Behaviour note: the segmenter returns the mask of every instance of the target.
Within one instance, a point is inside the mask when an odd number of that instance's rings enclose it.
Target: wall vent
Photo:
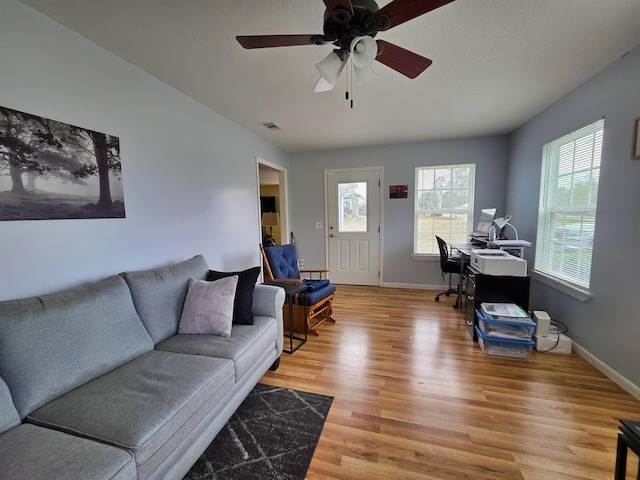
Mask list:
[[[272,122],[263,122],[265,123],[261,123],[261,125],[270,130],[281,130],[281,126],[280,128],[276,123]]]

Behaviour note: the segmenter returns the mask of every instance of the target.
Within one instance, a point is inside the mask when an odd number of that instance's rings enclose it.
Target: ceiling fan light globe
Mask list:
[[[367,35],[363,36],[355,37],[350,44],[350,51],[352,55],[352,61],[354,66],[360,68],[365,68],[371,65],[377,56],[378,50],[377,42],[370,36]]]
[[[343,62],[341,58],[333,51],[327,55],[327,57],[320,62],[316,64],[316,68],[322,77],[328,82],[332,84],[335,84]]]
[[[318,81],[315,86],[313,90],[313,93],[320,93],[330,91],[335,87],[335,84],[327,81],[321,76],[320,76]]]
[[[373,82],[377,77],[376,73],[374,71],[370,66],[363,68],[359,68],[354,65],[353,71],[354,85],[359,88]]]

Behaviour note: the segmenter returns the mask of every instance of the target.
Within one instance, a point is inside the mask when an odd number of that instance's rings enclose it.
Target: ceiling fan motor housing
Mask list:
[[[366,35],[373,37],[377,34],[380,29],[380,23],[385,23],[385,19],[389,21],[388,17],[382,16],[374,20],[374,15],[379,9],[377,3],[373,0],[352,0],[353,16],[347,11],[338,7],[332,11],[326,10],[324,16],[323,33],[329,43],[332,43],[346,52],[349,52],[351,44],[354,38]]]

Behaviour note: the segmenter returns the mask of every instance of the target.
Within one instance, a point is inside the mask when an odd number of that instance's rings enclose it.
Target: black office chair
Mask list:
[[[440,253],[440,261],[443,278],[447,273],[449,276],[449,289],[435,296],[435,301],[439,301],[440,295],[450,296],[450,294],[459,294],[459,285],[452,289],[452,274],[461,274],[461,259],[452,257],[447,244],[443,239],[436,235]],[[458,297],[454,308],[458,308]]]

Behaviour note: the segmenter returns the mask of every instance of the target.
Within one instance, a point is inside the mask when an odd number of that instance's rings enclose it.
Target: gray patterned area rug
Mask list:
[[[333,399],[331,397],[289,389],[257,384],[229,421],[184,478],[184,480],[245,480],[256,479],[301,480],[305,477]]]

